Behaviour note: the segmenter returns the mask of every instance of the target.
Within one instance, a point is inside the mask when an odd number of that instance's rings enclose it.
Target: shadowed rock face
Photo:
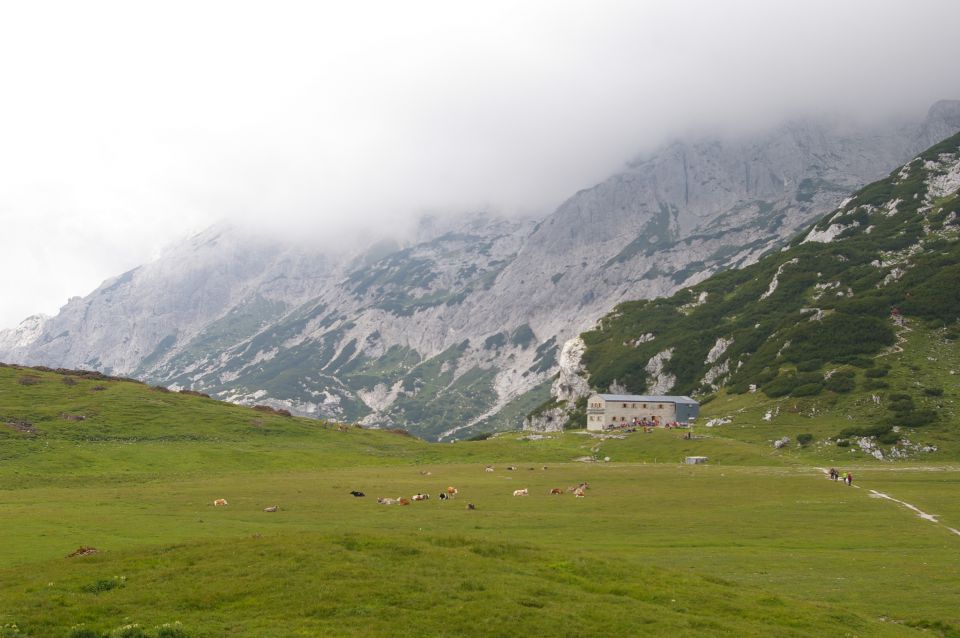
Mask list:
[[[425,437],[464,436],[479,422],[485,428],[516,426],[533,405],[518,404],[510,420],[494,416],[506,404],[534,388],[544,399],[565,342],[590,326],[621,300],[666,295],[722,269],[747,265],[831,209],[855,189],[880,177],[930,145],[960,129],[960,102],[938,102],[924,120],[869,130],[820,122],[792,122],[770,132],[736,140],[706,139],[676,142],[629,164],[622,172],[573,196],[541,222],[496,219],[479,213],[424,226],[419,237],[405,246],[373,246],[348,255],[283,246],[221,225],[201,233],[158,260],[108,281],[85,298],[74,298],[54,318],[32,317],[15,330],[0,332],[0,360],[62,367],[87,367],[178,387],[189,387],[235,401],[273,404],[299,413],[386,426],[401,425]],[[567,368],[576,368],[575,348],[565,358]]]

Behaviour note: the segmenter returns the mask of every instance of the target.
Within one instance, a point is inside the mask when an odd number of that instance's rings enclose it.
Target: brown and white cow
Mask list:
[[[228,502],[224,499],[223,498],[219,498],[215,500],[214,499],[213,504],[215,506],[227,506]]]
[[[451,498],[455,497],[458,493],[458,489],[452,486],[449,486],[446,490],[447,495]]]
[[[514,496],[528,496],[528,491],[527,487],[522,489],[514,490],[513,495]]]
[[[429,494],[419,493],[412,496],[412,500],[415,501],[421,501],[428,500],[429,498]]]
[[[560,488],[554,488],[550,490],[550,495],[562,495],[564,491]]]

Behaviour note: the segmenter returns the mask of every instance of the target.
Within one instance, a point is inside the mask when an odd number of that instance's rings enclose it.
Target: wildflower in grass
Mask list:
[[[157,638],[188,638],[189,634],[183,629],[180,621],[176,621],[173,623],[165,623],[155,628],[155,633]]]

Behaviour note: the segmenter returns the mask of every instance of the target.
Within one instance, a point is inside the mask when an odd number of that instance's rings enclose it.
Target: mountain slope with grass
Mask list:
[[[899,429],[956,424],[954,400],[958,398],[955,363],[960,323],[960,137],[952,136],[916,157],[884,179],[867,186],[785,247],[751,266],[718,274],[669,298],[624,303],[598,322],[597,328],[581,335],[585,348],[581,361],[592,388],[603,391],[690,393],[707,401],[718,391],[724,396],[753,393],[762,398],[833,403],[863,402],[877,409],[867,411],[866,423],[850,424],[845,436],[872,436],[890,444],[901,438]],[[921,359],[906,351],[932,344],[934,352]]]
[[[705,135],[674,141],[636,158],[606,180],[576,192],[539,222],[476,214],[423,219],[406,233],[390,227],[389,240],[358,245],[325,237],[303,236],[296,245],[222,225],[202,232],[155,261],[112,279],[88,296],[71,300],[55,318],[32,317],[15,330],[0,331],[0,360],[52,366],[85,367],[207,393],[239,403],[267,403],[299,414],[388,428],[400,426],[432,439],[466,438],[477,432],[518,428],[522,416],[547,398],[551,379],[563,362],[563,345],[623,300],[664,296],[719,271],[747,266],[837,205],[849,193],[880,176],[939,139],[960,130],[960,101],[941,101],[931,107],[925,117],[867,125],[824,118],[790,121],[771,129],[732,136]]]

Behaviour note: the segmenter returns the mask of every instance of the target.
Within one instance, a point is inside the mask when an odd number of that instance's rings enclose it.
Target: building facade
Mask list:
[[[670,423],[688,424],[699,415],[699,404],[691,398],[684,396],[660,396],[596,394],[589,397],[587,407],[587,430],[602,431],[611,427],[628,426],[637,421],[664,425]]]

